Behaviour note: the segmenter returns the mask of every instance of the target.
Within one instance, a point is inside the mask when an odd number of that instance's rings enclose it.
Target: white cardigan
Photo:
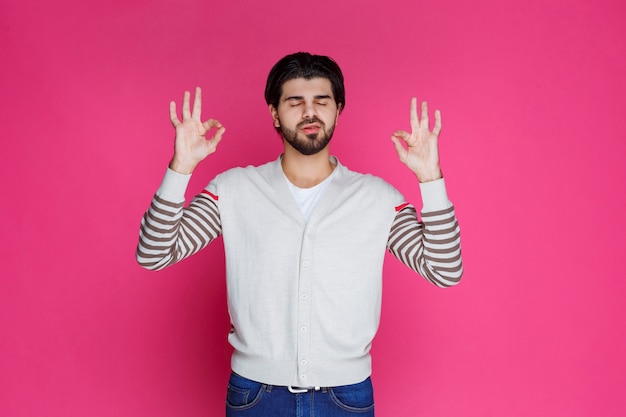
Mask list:
[[[383,262],[391,231],[399,211],[405,211],[404,198],[395,188],[379,178],[350,171],[336,160],[334,177],[307,223],[286,185],[279,159],[258,167],[234,168],[217,176],[187,209],[181,209],[188,178],[169,170],[151,208],[144,218],[137,259],[146,267],[157,269],[178,261],[202,248],[219,234],[223,235],[226,258],[228,305],[232,326],[228,341],[233,345],[232,370],[247,378],[274,385],[317,386],[337,386],[360,382],[371,374],[370,347],[379,324],[381,302]],[[461,267],[458,226],[442,180],[422,187],[423,201],[438,211],[434,224],[444,235],[448,254],[437,253],[443,272],[442,280],[455,284],[460,277]],[[179,242],[169,247],[169,254],[149,264],[159,247],[146,243],[171,220],[181,223],[171,236]],[[430,263],[424,253],[422,224],[417,221],[413,207],[409,206],[413,232],[395,233],[398,247],[406,234],[419,243],[408,245],[419,263]],[[436,264],[421,273],[440,275]],[[402,260],[400,249],[389,248]]]

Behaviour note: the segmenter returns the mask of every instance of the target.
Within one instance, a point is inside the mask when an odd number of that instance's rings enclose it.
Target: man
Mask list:
[[[227,416],[374,416],[370,347],[379,323],[383,259],[386,250],[434,284],[443,287],[458,284],[462,273],[459,230],[439,166],[438,137],[441,130],[441,114],[436,110],[434,128],[430,131],[427,104],[422,102],[420,118],[415,97],[411,102],[410,117],[411,132],[397,131],[391,137],[400,160],[418,177],[424,205],[420,222],[414,209],[394,187],[377,177],[351,172],[329,153],[329,143],[345,100],[343,76],[337,64],[331,58],[299,52],[282,58],[269,72],[265,96],[274,125],[283,140],[284,154],[262,166],[231,169],[219,175],[184,209],[184,195],[190,175],[198,164],[217,149],[226,129],[218,120],[201,121],[201,90],[197,88],[191,109],[189,92],[184,93],[181,122],[177,115],[175,102],[170,103],[170,117],[176,131],[175,152],[163,181],[143,219],[137,251],[138,262],[148,269],[161,269],[197,252],[222,234],[226,256],[228,305],[232,326],[228,341],[234,346],[226,409]]]

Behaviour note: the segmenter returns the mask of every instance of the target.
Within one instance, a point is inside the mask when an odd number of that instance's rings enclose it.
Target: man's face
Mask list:
[[[270,105],[270,110],[276,127],[280,128],[284,140],[291,146],[303,155],[313,155],[326,148],[332,136],[339,114],[339,110],[334,99],[330,80],[323,78],[315,78],[308,80],[297,78],[285,82],[282,86],[282,93],[277,109]]]

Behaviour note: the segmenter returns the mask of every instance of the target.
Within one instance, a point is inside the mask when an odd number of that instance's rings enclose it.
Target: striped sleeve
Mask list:
[[[387,245],[389,251],[403,263],[438,287],[450,287],[459,283],[463,270],[461,254],[460,233],[459,226],[452,206],[436,211],[423,211],[421,223],[417,218],[415,207],[408,205],[400,206],[392,225]]]
[[[142,267],[152,270],[160,270],[200,251],[221,234],[221,226],[218,208],[216,203],[217,197],[206,190],[194,198],[188,206],[184,208],[184,202],[174,203],[163,198],[156,193],[148,210],[143,216],[140,229],[139,241],[136,252],[137,261]]]

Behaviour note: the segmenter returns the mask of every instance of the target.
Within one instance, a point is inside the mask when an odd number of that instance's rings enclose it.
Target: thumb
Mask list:
[[[394,147],[397,153],[399,158],[402,163],[406,163],[406,152],[407,152],[403,145],[401,141],[396,135],[390,137],[394,145]]]
[[[215,149],[222,139],[225,131],[225,127],[221,126],[217,130],[210,139],[211,144]]]

